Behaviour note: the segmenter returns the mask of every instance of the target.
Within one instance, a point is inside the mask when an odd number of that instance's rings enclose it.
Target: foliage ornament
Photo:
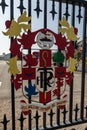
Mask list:
[[[6,22],[7,30],[8,28],[7,32],[3,32],[4,35],[9,36],[9,38],[13,37],[17,37],[20,36],[21,37],[22,28],[25,32],[27,29],[30,30],[30,24],[25,24],[22,22],[29,22],[31,18],[32,17],[28,17],[27,18],[26,13],[25,11],[19,18],[18,16],[17,23],[14,19],[11,21],[9,21],[9,28],[8,25],[7,20]]]
[[[26,12],[25,12],[20,16],[18,17],[17,21],[13,19],[12,21],[7,20],[6,23],[5,21],[7,31],[2,33],[12,39],[12,42],[10,48],[11,53],[12,57],[7,61],[8,67],[9,65],[8,72],[12,75],[11,78],[11,82],[14,83],[14,86],[17,91],[22,88],[23,94],[26,100],[20,100],[22,112],[26,115],[27,115],[33,111],[33,109],[35,110],[46,111],[54,107],[58,107],[61,109],[63,109],[67,101],[67,97],[68,95],[66,92],[66,87],[71,85],[73,77],[74,77],[74,72],[76,63],[76,59],[74,59],[74,54],[75,50],[74,43],[75,42],[79,39],[77,35],[78,29],[71,26],[68,22],[63,16],[63,19],[58,23],[61,25],[59,29],[59,35],[54,32],[48,29],[41,29],[34,32],[30,32],[31,26],[32,25],[28,24],[31,19],[32,18],[27,16]],[[39,50],[27,54],[23,54],[23,49],[28,51],[33,46],[31,45],[36,44],[36,48],[38,45],[39,49]],[[27,103],[27,99],[32,96],[34,100],[29,103]],[[54,54],[52,50],[53,45],[56,45],[58,49],[55,49],[55,50]],[[21,60],[21,64],[19,66],[19,64]],[[66,66],[67,64],[68,62],[68,67]]]

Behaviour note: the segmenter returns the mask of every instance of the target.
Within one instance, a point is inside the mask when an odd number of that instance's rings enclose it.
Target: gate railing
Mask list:
[[[82,35],[83,44],[82,59],[82,63],[81,82],[81,95],[80,104],[76,103],[74,107],[73,102],[74,89],[74,85],[73,81],[71,87],[70,85],[69,94],[69,103],[68,110],[65,106],[63,110],[61,110],[58,108],[54,111],[52,108],[48,114],[44,112],[42,116],[41,113],[37,110],[34,117],[30,112],[27,119],[25,118],[21,112],[19,119],[16,120],[15,117],[15,96],[14,83],[11,83],[11,94],[12,112],[12,130],[15,130],[16,128],[16,122],[17,120],[20,121],[20,129],[23,130],[24,130],[24,121],[27,120],[28,120],[28,129],[31,130],[32,130],[32,121],[34,118],[35,122],[35,129],[40,130],[47,130],[63,128],[76,125],[78,124],[78,125],[82,123],[87,123],[87,105],[85,105],[85,88],[86,90],[85,78],[86,74],[85,73],[85,61],[86,43],[86,34],[87,12],[87,3],[86,1],[78,0],[71,0],[73,1],[67,0],[42,0],[44,8],[43,9],[42,11],[40,8],[40,1],[38,0],[36,2],[36,8],[33,10],[36,11],[37,18],[39,21],[40,17],[40,13],[44,12],[43,15],[43,27],[41,28],[47,28],[49,27],[48,12],[48,2],[52,3],[52,8],[50,12],[51,16],[53,20],[54,21],[57,14],[58,14],[58,19],[61,20],[64,15],[68,21],[69,20],[71,19],[71,24],[75,27],[76,22],[78,19],[78,24],[82,23],[81,22],[82,19],[83,21],[83,31],[81,35]],[[32,16],[32,20],[33,18],[33,16],[31,12],[32,10],[32,1],[30,0],[27,1],[28,8],[27,9],[25,8],[23,3],[24,1],[25,0],[20,0],[20,4],[17,8],[19,9],[21,14],[25,9],[27,10],[28,14],[28,16]],[[14,0],[10,0],[10,19],[11,21],[14,17]],[[1,123],[3,124],[3,129],[6,130],[10,120],[7,119],[6,114],[5,114],[3,118],[3,121],[0,122]],[[5,2],[5,0],[2,0],[1,4],[0,5],[2,8],[3,13],[5,13],[5,7],[7,6],[8,9],[8,5]],[[40,117],[43,121],[43,123],[42,128],[40,128]],[[47,121],[47,117],[49,117],[49,126],[47,126],[46,121]],[[58,4],[58,11],[56,11],[55,3],[56,4]],[[78,12],[77,10],[78,15],[76,17],[76,9],[78,6]],[[31,101],[31,96],[28,100],[29,104]],[[80,111],[80,115],[78,118],[78,114]],[[54,122],[54,117],[56,118],[55,123]],[[83,10],[83,16],[81,12],[81,11]],[[29,53],[31,53],[31,49],[30,48]],[[69,119],[67,121],[67,114]],[[71,8],[71,13],[69,9],[69,8]],[[85,130],[87,129],[87,127],[86,126]],[[65,11],[64,9],[63,7],[65,7]],[[13,40],[11,37],[11,41]],[[62,114],[62,118],[61,120],[61,116]],[[71,17],[70,19],[68,18]],[[12,58],[12,55],[11,56]]]
[[[32,118],[33,119],[35,120],[35,125],[34,129],[43,130],[51,130],[64,128],[72,126],[71,127],[73,126],[74,130],[75,130],[74,126],[84,124],[82,123],[87,123],[87,106],[84,108],[85,112],[84,119],[82,120],[79,118],[78,117],[79,113],[78,115],[80,108],[79,109],[78,105],[77,103],[73,111],[74,112],[74,116],[72,122],[68,121],[67,120],[67,115],[69,112],[66,108],[66,106],[61,112],[60,109],[57,109],[57,114],[58,118],[56,118],[55,122],[55,126],[54,124],[54,120],[53,122],[55,115],[56,117],[56,112],[55,112],[51,109],[49,113],[48,112],[49,118],[49,124],[51,125],[47,126],[48,125],[44,126],[44,123],[42,127],[40,127],[40,123],[39,120],[41,117],[41,116],[37,110],[34,117],[33,115]],[[25,119],[27,118],[23,116],[23,113],[21,113],[19,119],[17,119],[15,120],[16,124],[18,122],[20,122],[19,129],[21,130],[25,130],[24,124],[27,119]],[[11,121],[7,119],[6,114],[3,116],[3,121],[0,122],[3,126],[3,130],[6,130],[10,127],[8,127],[10,122]],[[60,122],[60,116],[58,115],[62,115],[62,122]],[[87,130],[86,124],[84,130]],[[26,130],[28,130],[27,128]],[[46,120],[47,122],[47,119]]]

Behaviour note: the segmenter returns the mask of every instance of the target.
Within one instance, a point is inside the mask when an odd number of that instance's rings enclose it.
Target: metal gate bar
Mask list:
[[[12,111],[12,130],[15,130],[15,95],[14,84],[15,83],[11,82],[11,97],[12,107],[11,105],[12,109],[11,107]],[[14,0],[10,0],[10,19],[11,21],[14,17]],[[11,44],[13,40],[13,39],[12,37],[10,40]],[[11,77],[12,81],[14,78],[13,74]],[[12,58],[12,55],[11,56]]]
[[[85,56],[86,58],[85,52],[86,54],[86,32],[87,18],[87,7],[84,7],[84,16],[83,29],[83,49],[82,62],[82,76],[81,89],[81,118],[83,121],[84,113],[84,105],[85,91],[85,60],[86,62],[85,58],[86,60]]]

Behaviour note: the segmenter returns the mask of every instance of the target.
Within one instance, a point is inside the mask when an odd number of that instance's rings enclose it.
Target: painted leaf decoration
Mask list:
[[[75,41],[79,40],[79,39],[76,34],[77,34],[77,32],[76,28],[72,27],[71,25],[71,28],[68,22],[69,21],[65,21],[67,20],[63,17],[62,21],[59,21],[59,23],[60,23],[62,27],[59,28],[59,32],[61,32],[61,33],[66,35],[67,39],[71,41]]]
[[[68,29],[66,33],[67,35],[67,39],[72,41],[76,41],[80,39],[76,36],[76,35],[74,31],[74,28],[72,27]]]
[[[69,57],[71,58],[69,58],[70,64],[68,68],[68,71],[72,73],[73,71],[74,73],[76,62],[77,64],[77,60],[73,58]]]
[[[63,50],[65,50],[65,48],[67,44],[66,37],[62,37],[62,34],[60,32],[57,36],[56,34],[56,44],[58,47],[58,49]]]
[[[15,76],[17,74],[20,72],[17,66],[17,57],[18,56],[14,57],[8,60],[7,63],[9,65],[8,72],[10,72],[10,74]]]
[[[66,55],[66,59],[69,59],[69,57],[74,57],[74,53],[75,51],[74,46],[72,42],[69,42],[68,46],[67,47]]]
[[[69,85],[71,85],[73,78],[73,73],[67,72],[66,73],[66,83]]]
[[[67,20],[66,20],[64,16],[60,22],[59,20],[59,24],[62,26],[66,26],[65,27],[69,28],[69,24]]]
[[[22,59],[22,52],[20,50],[21,46],[22,45],[18,44],[17,39],[14,39],[11,44],[10,49],[11,52],[13,57],[16,56],[20,59]]]
[[[53,90],[53,96],[60,96],[60,89],[56,88],[58,89]]]
[[[27,34],[23,34],[21,39],[18,39],[19,43],[20,41],[21,43],[22,44],[24,49],[28,49],[31,48],[32,44],[36,43],[35,42],[35,39],[34,41],[36,33],[33,33],[29,31],[28,30]]]
[[[76,34],[75,35],[74,28],[72,27],[68,28],[59,28],[59,31],[64,34],[65,33],[68,40],[75,41],[79,40],[79,39]]]
[[[57,51],[59,52],[54,53],[53,58],[53,62],[62,63],[63,63],[65,58],[64,55],[61,51]]]
[[[38,63],[38,59],[35,55],[29,54],[27,55],[24,57],[23,57],[26,62],[27,63],[23,66],[30,66],[28,65],[32,66],[36,66]]]
[[[29,24],[19,24],[20,28],[23,29],[26,33],[26,30],[31,30],[31,25]]]
[[[7,31],[8,32],[3,32],[4,35],[9,36],[9,38],[14,37],[20,36],[21,31],[21,27],[19,25],[16,21],[12,20],[10,27]]]
[[[77,36],[78,30],[79,29],[75,27],[74,30],[74,32]]]
[[[36,51],[34,51],[33,54],[38,60],[40,57],[40,53]]]
[[[3,32],[4,35],[9,36],[9,38],[13,37],[17,37],[17,36],[21,37],[22,28],[24,31],[29,30],[31,29],[31,25],[30,24],[20,23],[23,22],[28,22],[30,19],[31,18],[26,16],[26,12],[25,12],[18,18],[18,22],[17,22],[13,19],[11,23],[8,22],[6,25],[7,29],[9,26],[9,30],[8,28],[7,32]]]
[[[8,20],[5,22],[6,29],[10,28],[11,22],[12,21]]]
[[[25,22],[29,22],[31,19],[31,17],[28,17],[26,11],[24,11],[24,13],[20,16],[18,18],[18,23]]]
[[[21,74],[17,74],[15,79],[14,80],[14,86],[16,90],[20,89],[22,85],[22,75]]]
[[[56,83],[57,85],[57,87],[62,87],[63,85],[63,79],[59,78]]]
[[[59,32],[63,34],[67,33],[68,32],[68,28],[59,28]]]
[[[25,86],[25,91],[28,93],[25,95],[29,97],[33,95],[37,95],[39,93],[37,92],[36,91],[36,86],[35,85],[33,86],[31,82],[30,82],[28,86],[29,87]]]

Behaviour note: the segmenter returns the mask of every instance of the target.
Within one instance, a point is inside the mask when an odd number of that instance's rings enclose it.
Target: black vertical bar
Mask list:
[[[43,112],[43,128],[46,129],[46,112]]]
[[[21,113],[21,115],[20,120],[21,118],[20,123],[20,130],[23,130],[23,121],[24,123],[23,113]]]
[[[59,0],[59,20],[61,20],[62,16],[62,0]]]
[[[4,118],[2,122],[0,122],[1,123],[2,123],[4,127],[3,130],[7,130],[7,124],[9,121],[7,119],[6,114],[4,114]]]
[[[38,118],[39,114],[38,116],[38,111],[36,111],[36,118],[37,116],[36,121],[36,130],[38,130]]]
[[[70,87],[69,103],[69,121],[72,122],[73,108],[73,79]],[[72,3],[72,26],[75,26],[75,5],[76,4]]]
[[[15,130],[15,94],[14,87],[14,83],[11,83],[11,95],[12,109],[12,130]],[[14,0],[10,0],[10,19],[11,21],[14,17]],[[11,78],[13,79],[14,77],[12,74]],[[12,37],[11,40],[11,44],[13,40],[13,39]],[[11,56],[12,58],[12,55]]]
[[[72,6],[72,25],[75,26],[75,5],[73,1]]]
[[[40,86],[43,87],[44,87],[43,89],[44,95],[47,89],[46,84],[47,86],[45,79],[46,81],[46,68],[44,68],[44,79],[43,83],[44,81],[44,86]],[[46,129],[46,112],[43,112],[43,128]],[[46,105],[46,103],[43,104]],[[42,76],[42,78],[43,78],[43,77]]]
[[[87,105],[85,108],[85,118],[87,118]]]
[[[7,130],[7,124],[2,124],[4,125],[4,129],[2,130]]]
[[[77,121],[78,112],[76,110],[75,115],[75,120]]]
[[[11,96],[12,108],[12,130],[15,130],[15,94],[14,87],[14,83],[11,83]],[[13,76],[10,77],[13,78]]]
[[[31,130],[32,130],[32,126],[31,119],[32,121],[31,117],[31,113],[29,113],[28,118],[28,129]],[[31,0],[28,0],[28,16],[31,16]],[[28,98],[28,103],[31,103],[31,97]],[[28,53],[31,54],[31,49],[30,50],[29,48]],[[29,82],[31,82],[30,79]]]
[[[14,0],[10,0],[10,19],[11,21],[14,17]]]
[[[60,110],[61,109],[57,108],[57,119],[56,117],[57,121],[57,125],[60,125]]]
[[[68,20],[68,0],[66,2],[66,14],[67,12],[66,16],[66,20]]]
[[[46,30],[47,26],[47,0],[44,0],[44,27]],[[46,112],[43,112],[43,126],[45,130],[46,128]],[[44,91],[45,91],[45,90],[44,89]]]
[[[65,125],[66,119],[66,107],[64,107],[63,118],[63,122]]]
[[[2,124],[4,125],[4,129],[2,130],[7,130],[7,124]]]
[[[84,114],[84,103],[85,89],[85,59],[86,45],[86,29],[87,19],[87,15],[86,17],[87,13],[87,7],[84,7],[84,15],[83,19],[84,17],[83,26],[83,45],[82,58],[82,76],[81,89],[81,111],[80,115],[82,120],[83,120]]]
[[[50,117],[50,125],[52,128],[53,124],[53,116],[55,113],[54,114],[52,108],[50,111],[50,115],[49,113]]]
[[[47,28],[47,0],[44,0],[44,28]]]
[[[43,72],[41,72],[40,77],[42,80],[40,84],[41,88],[45,87],[44,86],[43,81],[44,77],[43,76]]]
[[[74,111],[75,111],[75,119],[77,122],[78,116],[78,110],[79,112],[78,104],[76,104],[76,107]]]
[[[24,130],[24,120],[27,119],[23,117],[23,113],[21,112],[20,118],[18,119],[20,122],[20,130]]]
[[[50,116],[50,124],[51,128],[53,125],[52,120],[53,122],[52,117],[53,116]]]
[[[58,4],[59,2],[59,20],[61,20],[62,16],[62,0],[59,0]],[[57,106],[57,114],[56,121],[57,119],[57,124],[60,125],[60,110]],[[60,97],[56,97],[59,99],[60,99]],[[60,89],[60,88],[59,87],[59,89]]]
[[[62,0],[59,0],[59,20],[61,20],[62,16]],[[60,48],[59,51],[61,51]],[[59,26],[61,26],[60,24]]]

